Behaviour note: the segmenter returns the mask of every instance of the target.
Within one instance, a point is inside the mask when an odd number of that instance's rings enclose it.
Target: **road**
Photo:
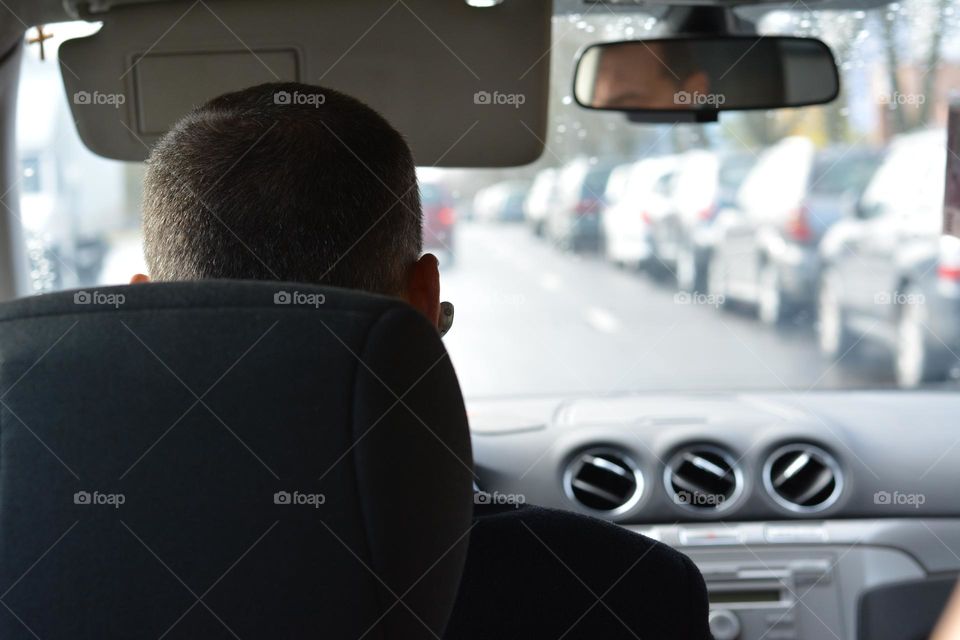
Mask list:
[[[442,298],[453,302],[457,310],[453,330],[444,338],[467,398],[555,393],[599,394],[614,392],[664,390],[770,390],[802,392],[812,389],[892,387],[892,376],[882,362],[830,364],[819,355],[810,323],[782,329],[763,326],[745,310],[718,309],[710,298],[686,296],[637,272],[617,269],[596,256],[576,256],[560,252],[519,225],[467,223],[457,227],[456,263],[442,268]]]

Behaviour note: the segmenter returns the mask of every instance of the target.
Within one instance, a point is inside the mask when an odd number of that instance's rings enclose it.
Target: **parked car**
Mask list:
[[[420,187],[423,216],[423,242],[424,250],[437,253],[444,262],[449,265],[454,262],[456,211],[452,197],[448,190],[440,183],[421,181]]]
[[[530,183],[522,180],[513,180],[500,182],[481,189],[476,194],[473,201],[473,212],[477,220],[489,222],[518,222],[524,220],[524,202],[530,189]]]
[[[905,388],[945,378],[957,361],[957,353],[960,348],[960,239],[941,235],[946,151],[943,131],[925,131],[895,138],[884,161],[865,190],[854,218],[836,223],[823,240],[821,250],[824,266],[819,291],[818,339],[823,354],[841,360],[865,339],[886,347],[892,353],[897,383]]]
[[[676,161],[676,171],[671,180],[668,205],[653,227],[654,243],[657,260],[665,272],[673,273],[680,289],[689,292],[705,290],[711,248],[715,240],[711,228],[719,210],[733,203],[736,190],[755,161],[755,154],[748,152],[717,153],[705,150],[693,150],[679,156]]]
[[[535,235],[540,236],[544,235],[546,219],[555,197],[558,170],[551,168],[547,168],[540,171],[535,178],[529,190],[523,203],[523,209],[525,220]]]
[[[654,259],[651,265],[660,275],[675,277],[682,245],[686,236],[685,227],[694,224],[693,220],[702,215],[712,215],[708,211],[713,204],[717,170],[716,154],[701,150],[693,150],[676,157],[674,170],[655,186],[654,193],[659,199],[651,216]]]
[[[821,268],[818,246],[827,230],[842,219],[852,216],[860,195],[879,164],[881,155],[878,150],[864,147],[829,148],[815,153],[811,141],[793,137],[766,152],[745,181],[739,200],[741,207],[726,209],[718,228],[717,247],[713,266],[718,270],[714,281],[726,296],[755,304],[758,316],[764,322],[773,326],[795,316],[798,311],[814,309]],[[790,163],[792,171],[784,171],[784,163]]]
[[[651,209],[657,206],[654,201],[663,197],[654,191],[657,184],[668,178],[676,165],[675,157],[652,157],[618,167],[611,173],[606,194],[608,202],[602,217],[605,256],[611,262],[620,266],[640,267],[647,264],[653,253],[651,230]]]
[[[555,245],[563,249],[578,252],[584,250],[599,250],[601,242],[601,217],[606,204],[604,196],[610,175],[616,164],[599,164],[585,158],[579,158],[567,164],[558,174],[555,198],[549,209],[546,221],[546,234]]]

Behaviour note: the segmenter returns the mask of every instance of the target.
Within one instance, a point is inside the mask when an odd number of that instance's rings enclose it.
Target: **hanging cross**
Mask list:
[[[38,25],[36,28],[36,35],[27,39],[27,44],[38,44],[40,51],[40,60],[45,60],[45,41],[52,38],[54,34],[44,32],[44,25]]]

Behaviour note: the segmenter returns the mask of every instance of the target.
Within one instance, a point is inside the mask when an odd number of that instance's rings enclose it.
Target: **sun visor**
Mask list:
[[[385,116],[407,138],[419,166],[478,167],[517,166],[539,158],[546,135],[552,0],[508,0],[493,7],[471,7],[463,0],[351,0],[347,2],[319,2],[315,0],[208,0],[204,2],[161,2],[120,6],[88,18],[102,20],[104,26],[93,36],[64,42],[58,51],[68,98],[82,140],[95,153],[113,159],[139,161],[166,130],[193,107],[225,92],[266,82],[295,80],[330,87],[361,99]]]

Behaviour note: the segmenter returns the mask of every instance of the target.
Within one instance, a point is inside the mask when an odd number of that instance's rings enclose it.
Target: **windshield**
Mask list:
[[[445,339],[466,397],[587,394],[675,390],[808,390],[901,387],[954,388],[960,359],[960,276],[940,242],[938,218],[942,205],[949,92],[960,84],[960,39],[956,39],[956,0],[912,0],[869,11],[773,11],[758,20],[760,33],[819,37],[834,49],[843,87],[835,103],[819,107],[724,114],[716,125],[631,124],[622,114],[584,111],[570,96],[576,52],[590,43],[660,36],[664,27],[653,17],[592,4],[585,12],[554,17],[549,130],[543,157],[530,166],[499,170],[422,169],[425,248],[441,258],[442,297],[456,306],[456,323]],[[18,115],[21,212],[34,292],[125,283],[144,267],[139,214],[143,165],[98,159],[80,143],[53,53],[60,42],[96,31],[95,23],[49,24],[46,62],[33,45],[25,52]],[[911,312],[919,300],[923,315]]]

